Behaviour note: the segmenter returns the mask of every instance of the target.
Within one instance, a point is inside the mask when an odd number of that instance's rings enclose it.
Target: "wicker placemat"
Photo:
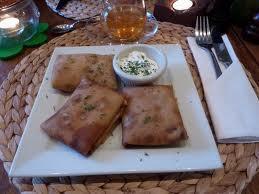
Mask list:
[[[259,144],[254,143],[250,144],[219,144],[218,148],[225,168],[214,171],[204,172],[157,174],[96,176],[74,177],[46,178],[12,178],[11,180],[23,194],[32,194],[37,193],[44,194],[49,193],[56,194],[60,193],[71,194],[96,193],[109,193],[113,194],[128,193],[151,193],[155,194],[174,193],[240,193],[248,182],[250,182],[258,169],[259,163]],[[75,46],[100,45],[109,42],[109,39],[102,29],[100,24],[83,28],[54,39],[37,49],[27,56],[9,73],[8,77],[3,83],[0,90],[0,159],[3,160],[6,171],[9,171],[10,166],[14,156],[26,123],[27,118],[30,113],[33,104],[51,55],[54,48],[58,46]],[[198,75],[196,66],[186,40],[186,36],[193,36],[193,29],[169,23],[159,23],[160,27],[158,32],[155,37],[149,40],[148,43],[180,43],[183,49],[206,113],[209,119],[209,116],[204,97],[200,79]],[[259,90],[249,73],[248,76],[258,95]]]
[[[97,14],[100,14],[103,8],[102,0],[70,0],[67,4],[66,6],[65,6],[59,11],[56,10],[56,7],[59,1],[60,0],[45,0],[47,4],[53,11],[66,18],[75,19],[73,20],[78,20],[93,16]],[[149,10],[153,12],[155,0],[145,0],[148,11]]]

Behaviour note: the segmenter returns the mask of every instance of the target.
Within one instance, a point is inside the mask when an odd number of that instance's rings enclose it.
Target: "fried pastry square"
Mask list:
[[[171,86],[159,85],[154,86],[138,87],[124,88],[122,92],[127,97],[128,105],[123,116],[122,121],[123,132],[122,137],[123,137],[122,141],[124,146],[128,146],[132,145],[139,146],[162,146],[169,145],[177,143],[181,140],[187,139],[187,134],[184,128],[183,124],[178,107],[176,99],[174,96],[173,88]]]
[[[67,145],[73,148],[84,155],[88,155],[94,151],[105,139],[114,127],[114,126],[121,116],[124,109],[125,103],[124,96],[115,91],[106,87],[100,86],[88,80],[83,79],[72,95],[66,102],[61,109],[57,111],[54,115],[41,124],[41,129],[45,131],[50,137],[62,142]]]
[[[54,64],[52,75],[52,84],[53,88],[61,90],[65,92],[72,92],[79,85],[81,78],[86,78],[95,82],[103,86],[106,86],[113,89],[117,89],[117,83],[115,74],[113,70],[112,63],[113,55],[107,55],[85,54],[75,54],[73,55],[62,55],[58,56]]]

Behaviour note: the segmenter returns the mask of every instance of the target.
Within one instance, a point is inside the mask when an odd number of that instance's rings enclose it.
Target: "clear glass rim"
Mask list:
[[[9,5],[2,7],[0,7],[0,11],[2,12],[6,12],[13,11],[17,9],[21,9],[28,5],[28,4],[32,3],[32,0],[17,0],[17,1]]]

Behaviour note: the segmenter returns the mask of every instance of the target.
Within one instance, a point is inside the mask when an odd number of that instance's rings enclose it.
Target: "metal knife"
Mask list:
[[[220,32],[215,26],[212,30],[213,47],[215,50],[218,60],[223,63],[223,65],[227,68],[231,65],[233,61],[232,60],[230,56],[223,40]]]
[[[67,3],[69,0],[60,0],[58,3],[57,7],[56,8],[57,11],[61,10]]]

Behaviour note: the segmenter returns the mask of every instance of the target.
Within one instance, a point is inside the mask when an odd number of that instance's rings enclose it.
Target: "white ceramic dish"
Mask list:
[[[153,45],[157,48],[160,49],[166,54],[168,62],[167,70],[163,75],[156,83],[163,84],[173,84],[176,96],[177,97],[181,114],[189,139],[176,147],[151,149],[124,149],[121,143],[121,127],[119,124],[111,136],[89,157],[85,157],[66,146],[49,138],[45,133],[40,130],[40,124],[51,115],[55,112],[53,108],[57,109],[61,107],[68,97],[51,88],[51,75],[53,63],[58,55],[84,53],[109,54],[115,54],[127,46],[68,47],[60,48],[56,48],[52,56],[44,78],[27,123],[9,173],[11,177],[17,176],[42,177],[85,175],[110,174],[137,173],[151,173],[172,172],[195,171],[214,169],[222,167],[221,160],[209,125],[203,109],[189,69],[180,46],[176,45]]]
[[[147,45],[133,45],[135,46],[130,46],[126,48],[121,50],[119,53],[115,54],[113,61],[113,66],[114,70],[123,82],[124,84],[132,86],[136,85],[140,85],[149,84],[155,81],[165,72],[167,64],[167,59],[164,53],[160,50],[155,47]],[[140,76],[135,75],[131,75],[127,73],[126,73],[120,68],[119,63],[120,59],[121,59],[128,56],[128,54],[134,51],[139,51],[145,53],[147,57],[151,59],[156,62],[159,67],[157,71],[147,76],[140,77]]]

